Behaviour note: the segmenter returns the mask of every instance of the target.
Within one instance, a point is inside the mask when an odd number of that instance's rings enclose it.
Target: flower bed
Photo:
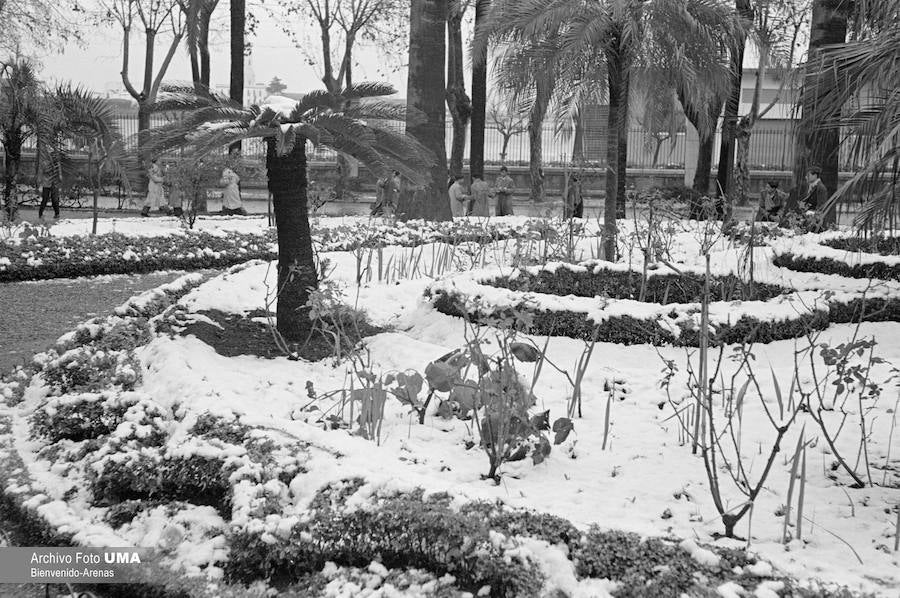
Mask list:
[[[699,346],[702,276],[700,271],[650,272],[645,291],[645,301],[633,300],[640,284],[640,273],[620,264],[591,261],[578,265],[555,263],[505,274],[495,269],[471,272],[449,277],[430,285],[425,292],[439,312],[489,324],[499,321],[517,325],[533,334],[566,336],[625,344],[638,344]],[[823,329],[830,323],[864,321],[900,321],[900,300],[888,293],[867,297],[858,293],[811,290],[791,292],[774,284],[762,282],[754,285],[755,300],[739,300],[740,282],[734,275],[714,276],[711,290],[713,298],[724,299],[710,302],[710,339],[718,343],[765,342],[798,337],[811,330]]]
[[[130,237],[116,233],[81,237],[29,237],[16,244],[0,244],[0,282],[147,272],[162,270],[188,270],[224,267],[256,259],[273,260],[276,256],[274,231],[262,235],[234,233],[224,236],[190,230],[181,235],[150,237]]]
[[[875,244],[876,254],[865,251],[872,247],[872,242],[861,238],[833,234],[808,235],[789,241],[783,241],[774,243],[775,255],[773,261],[775,265],[797,271],[830,274],[851,278],[887,280],[900,280],[900,256],[889,254],[888,250],[895,248],[896,239],[892,238],[880,238]]]
[[[277,237],[274,229],[263,229],[258,232],[243,232],[215,230],[205,231],[173,229],[166,234],[139,236],[111,233],[93,236],[56,236],[25,234],[0,242],[0,283],[5,282],[113,274],[141,273],[162,270],[189,270],[225,267],[255,259],[272,260],[277,258]],[[424,221],[392,222],[376,221],[317,227],[312,232],[313,245],[320,251],[350,251],[355,249],[394,246],[412,247],[437,242],[453,244],[472,243],[485,244],[501,240],[522,238],[543,239],[557,237],[563,224],[530,219],[522,223],[458,221],[428,222]]]

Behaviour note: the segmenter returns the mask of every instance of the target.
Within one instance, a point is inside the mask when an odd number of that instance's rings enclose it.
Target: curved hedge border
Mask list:
[[[696,316],[700,308],[696,302],[655,304],[637,304],[633,313],[629,315],[627,304],[610,302],[612,309],[592,300],[598,294],[622,287],[628,276],[639,282],[640,273],[612,264],[589,262],[588,267],[570,266],[519,271],[510,276],[464,274],[457,277],[467,282],[460,290],[451,277],[430,285],[425,292],[437,310],[444,314],[466,318],[476,323],[491,324],[498,321],[515,322],[524,331],[532,334],[566,336],[588,340],[596,337],[599,341],[630,345],[635,344],[699,346],[700,334]],[[733,321],[713,323],[712,342],[734,344],[745,342],[765,343],[799,337],[813,330],[822,330],[830,324],[862,321],[900,321],[900,297],[863,297],[852,293],[806,292],[792,295],[807,302],[806,308],[800,300],[793,311],[784,310],[778,318],[764,319],[745,312]],[[664,293],[672,300],[670,282],[681,284],[675,298],[690,298],[702,285],[702,278],[696,273],[687,272],[680,276],[658,273],[648,279],[648,296],[658,298]],[[756,287],[761,297],[771,297],[764,305],[786,303],[778,298],[778,286],[757,283]],[[740,312],[741,304],[713,302],[712,306],[725,313]],[[514,291],[495,302],[491,299],[499,288]],[[726,277],[717,277],[717,286],[727,286],[733,281]],[[564,294],[574,295],[581,299],[574,299]]]
[[[814,257],[802,256],[787,252],[776,255],[773,261],[774,265],[796,271],[839,275],[844,277],[861,279],[900,280],[900,265],[895,265],[883,262],[874,262],[862,264],[852,264],[827,257]],[[877,258],[878,254],[868,254]]]
[[[272,260],[278,256],[275,247],[276,239],[273,231],[260,235],[231,232],[226,237],[198,231],[189,231],[184,234],[153,237],[131,237],[116,233],[85,237],[30,237],[17,244],[0,243],[0,283],[7,282],[115,274],[142,273],[163,270],[190,270],[226,267],[255,259]]]

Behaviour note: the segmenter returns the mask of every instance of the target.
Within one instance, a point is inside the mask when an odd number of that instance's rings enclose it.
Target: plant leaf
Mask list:
[[[514,342],[510,344],[510,351],[519,361],[526,362],[536,362],[541,358],[541,353],[539,349],[531,344],[520,342]]]

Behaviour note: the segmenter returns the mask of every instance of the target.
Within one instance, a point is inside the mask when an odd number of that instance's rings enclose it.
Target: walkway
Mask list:
[[[17,365],[26,363],[34,353],[42,351],[53,345],[57,338],[79,323],[96,316],[107,315],[132,296],[178,278],[182,273],[151,273],[140,275],[121,275],[29,282],[0,284],[0,372],[4,372]]]

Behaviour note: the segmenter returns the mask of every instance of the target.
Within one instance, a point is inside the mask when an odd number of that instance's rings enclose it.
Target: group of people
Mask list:
[[[814,212],[821,217],[823,226],[834,223],[835,218],[834,207],[824,212],[822,211],[829,197],[827,189],[821,179],[821,170],[817,167],[813,167],[807,170],[806,178],[808,186],[806,195],[798,201],[797,211],[803,214]],[[788,194],[780,188],[779,180],[770,180],[761,192],[756,217],[756,221],[782,222],[788,214]]]
[[[514,182],[508,173],[508,169],[503,165],[492,189],[480,176],[475,176],[467,193],[464,184],[464,179],[461,175],[454,178],[449,187],[449,193],[451,212],[453,216],[466,216],[487,217],[491,215],[490,199],[495,197],[495,216],[506,216],[513,215],[512,193],[514,188]]]
[[[176,185],[171,183],[159,163],[158,158],[153,158],[148,173],[148,191],[141,212],[141,216],[148,217],[152,210],[157,210],[162,213],[180,215],[182,208],[181,194]],[[223,189],[221,213],[225,215],[248,215],[242,204],[240,181],[240,177],[231,166],[226,166],[222,171],[218,184]],[[165,187],[170,185],[170,199],[177,205],[171,206],[166,197]],[[228,156],[233,160],[240,158],[233,150]]]

